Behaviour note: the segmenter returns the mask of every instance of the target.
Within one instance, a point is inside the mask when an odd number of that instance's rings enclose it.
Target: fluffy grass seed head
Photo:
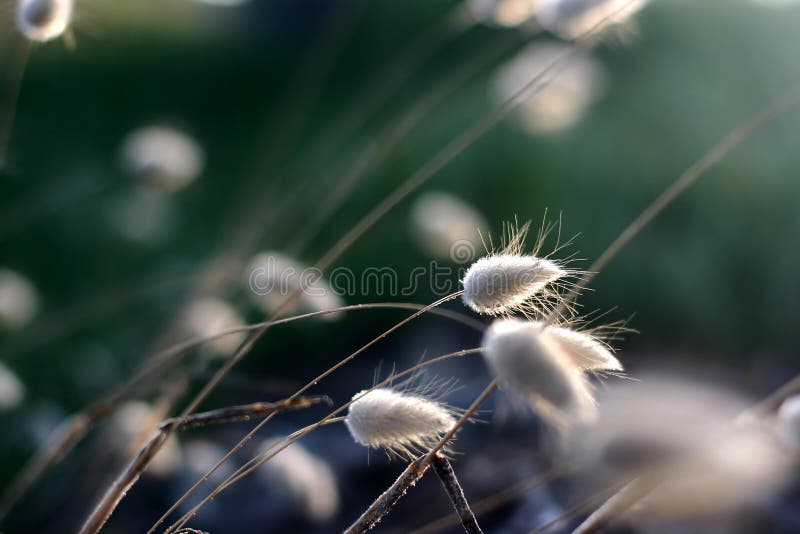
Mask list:
[[[532,321],[531,326],[539,329],[540,335],[552,342],[561,346],[566,354],[574,364],[584,371],[599,372],[622,372],[624,368],[620,361],[616,358],[608,345],[589,331],[582,331],[562,326],[547,326],[542,322]]]
[[[541,0],[468,0],[467,5],[472,15],[477,21],[497,26],[509,28],[519,26],[533,19],[537,6]]]
[[[457,197],[443,192],[429,192],[419,197],[413,204],[410,217],[413,235],[420,248],[435,259],[464,264],[473,260],[481,245],[481,232],[489,228],[486,220],[476,209]]]
[[[507,389],[517,396],[529,401],[534,410],[551,423],[559,427],[563,427],[577,421],[590,421],[596,413],[592,390],[583,370],[568,353],[563,342],[556,336],[550,335],[542,324],[514,319],[498,319],[487,329],[482,343],[484,359],[491,370]]]
[[[33,41],[45,42],[62,35],[71,22],[74,4],[73,0],[19,0],[16,13],[16,23],[19,30],[25,37]]]
[[[380,388],[370,391],[361,391],[353,397],[354,401],[350,406],[345,423],[356,442],[370,448],[384,448],[389,455],[408,458],[432,448],[444,434],[453,428],[459,415],[458,411],[440,402],[419,394],[401,391],[391,388]]]
[[[508,224],[504,247],[497,253],[491,252],[486,256],[475,261],[468,269],[462,279],[463,290],[462,301],[476,313],[495,316],[506,315],[518,312],[525,314],[543,315],[548,307],[548,299],[559,297],[558,289],[562,289],[568,285],[564,281],[579,272],[568,268],[563,263],[539,256],[543,241],[555,226],[550,224],[540,231],[534,251],[530,254],[524,254],[524,243],[530,223],[526,223],[521,228]],[[556,251],[563,247],[557,247]]]
[[[618,35],[625,37],[624,32],[636,34],[636,26],[632,17],[648,4],[650,0],[542,0],[536,14],[536,20],[544,28],[565,39],[577,39],[591,31],[593,35],[602,37]]]
[[[0,361],[0,412],[13,409],[19,406],[22,402],[25,396],[25,388],[23,384],[13,371]]]
[[[162,191],[171,192],[181,189],[195,180],[203,170],[205,159],[204,152],[198,143],[186,133],[171,127],[163,126],[147,126],[134,131],[123,141],[121,155],[123,167],[133,178]]]
[[[215,334],[228,329],[244,325],[245,321],[235,308],[222,299],[207,297],[194,300],[188,307],[184,319],[184,327],[190,337],[201,337]],[[246,332],[237,332],[220,337],[204,345],[212,354],[221,357],[226,357],[233,353],[246,336]]]
[[[264,464],[261,472],[271,486],[287,490],[296,505],[310,521],[321,523],[331,520],[339,510],[340,499],[337,481],[333,470],[323,459],[313,454],[299,443],[295,443],[283,450]],[[268,449],[281,442],[283,438],[273,438],[262,444],[262,449]]]
[[[590,107],[605,91],[607,77],[604,67],[586,51],[570,52],[570,45],[551,40],[545,40],[536,42],[523,48],[512,58],[499,67],[493,81],[492,94],[496,101],[503,101],[510,98],[528,84],[532,76],[544,71],[556,62],[564,66],[557,72],[548,75],[534,98],[529,99],[516,115],[518,124],[529,133],[537,135],[555,135],[578,123]]]
[[[777,431],[783,441],[789,446],[795,448],[800,449],[800,395],[796,395],[786,400],[782,403],[778,412],[776,421]]]
[[[0,268],[0,330],[14,330],[26,326],[34,317],[38,308],[38,298],[36,290],[32,283],[20,273],[10,269]]]
[[[268,315],[276,312],[293,293],[300,291],[299,297],[290,306],[282,308],[286,314],[319,312],[345,306],[344,299],[325,280],[319,277],[319,271],[310,268],[294,258],[277,251],[270,250],[256,254],[251,258],[244,274],[245,288],[253,303]],[[323,320],[332,321],[341,318],[340,312],[319,316]]]

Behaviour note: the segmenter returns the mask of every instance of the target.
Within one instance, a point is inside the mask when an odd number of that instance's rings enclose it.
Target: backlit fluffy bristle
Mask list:
[[[491,315],[509,315],[516,312],[544,315],[549,308],[549,299],[558,300],[559,296],[557,289],[567,286],[562,280],[577,273],[558,262],[538,255],[543,241],[554,226],[545,227],[540,233],[532,254],[523,254],[524,244],[529,224],[518,228],[509,226],[508,234],[504,245],[499,253],[490,253],[472,264],[462,279],[463,290],[462,301],[476,313]]]
[[[70,24],[73,10],[73,0],[20,0],[17,7],[16,22],[21,33],[30,40],[44,42],[60,36]]]
[[[553,340],[562,347],[569,358],[580,368],[585,371],[609,371],[620,372],[624,370],[623,365],[613,354],[608,346],[590,333],[564,327],[552,326],[545,327],[543,322],[532,322],[532,324],[540,329],[542,335]]]
[[[456,422],[456,411],[439,402],[420,395],[398,391],[390,388],[379,388],[368,392],[363,391],[354,395],[346,420],[346,424],[356,442],[369,448],[383,448],[391,455],[411,458],[416,453],[423,452],[433,447],[442,435],[452,429]]]
[[[540,324],[512,319],[502,319],[494,322],[487,331],[482,344],[484,359],[497,378],[513,393],[530,402],[535,411],[552,423],[561,426],[576,421],[590,420],[594,415],[595,409],[592,391],[583,371],[567,353],[563,345],[554,337],[546,335]]]

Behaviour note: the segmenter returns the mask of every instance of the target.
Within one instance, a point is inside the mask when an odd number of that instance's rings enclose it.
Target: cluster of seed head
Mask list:
[[[599,337],[588,331],[581,331],[571,326],[573,311],[564,301],[563,290],[570,289],[568,279],[579,272],[568,268],[565,264],[539,255],[543,242],[555,226],[545,226],[540,232],[532,254],[524,254],[524,242],[528,228],[527,224],[519,228],[510,226],[505,244],[499,253],[490,253],[473,264],[463,278],[463,299],[467,306],[478,313],[504,317],[495,321],[486,332],[482,345],[484,358],[495,376],[513,393],[529,402],[538,413],[557,426],[590,419],[596,414],[593,393],[587,374],[621,372],[623,368],[610,349]],[[553,307],[563,305],[570,314],[563,324],[551,324]],[[521,313],[526,320],[510,318],[515,313]]]

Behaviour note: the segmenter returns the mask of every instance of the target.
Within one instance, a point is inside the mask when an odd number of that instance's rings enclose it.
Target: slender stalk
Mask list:
[[[425,473],[431,464],[425,461],[425,455],[418,458],[407,467],[390,487],[376,499],[360,517],[346,530],[344,534],[360,534],[373,528],[391,511],[400,499],[405,495],[409,488],[414,486]]]
[[[462,488],[449,461],[442,454],[436,454],[432,460],[432,464],[436,473],[439,477],[460,519],[465,531],[469,534],[483,534],[465,496]]]
[[[661,477],[643,476],[628,483],[613,495],[574,530],[572,534],[587,534],[599,532],[610,525],[625,513],[641,499],[651,492],[662,479]]]
[[[494,510],[527,492],[542,486],[556,479],[566,475],[574,471],[575,465],[570,463],[554,467],[543,473],[537,473],[503,490],[482,499],[470,506],[474,513],[478,515]],[[449,514],[420,528],[414,530],[409,534],[435,534],[457,523],[461,519]]]
[[[259,403],[225,408],[193,415],[188,417],[168,419],[161,424],[153,435],[142,446],[136,455],[121,474],[112,484],[80,529],[80,534],[93,534],[100,531],[126,494],[139,478],[173,432],[184,429],[209,424],[216,424],[246,420],[256,417],[262,417],[279,412],[306,408],[324,401],[329,401],[328,397],[299,397],[272,403]]]

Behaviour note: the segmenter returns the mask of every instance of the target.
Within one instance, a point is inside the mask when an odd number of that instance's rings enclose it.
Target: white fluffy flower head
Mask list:
[[[431,449],[444,434],[451,430],[456,423],[457,411],[437,401],[415,393],[403,392],[390,388],[379,388],[367,392],[363,391],[356,394],[350,408],[345,422],[355,441],[362,445],[372,448],[383,448],[391,455],[411,458],[415,454]]]
[[[17,7],[16,22],[19,31],[29,39],[35,41],[44,42],[62,35],[71,22],[73,10],[73,0],[20,0]]]
[[[497,378],[514,394],[530,402],[534,410],[556,426],[562,427],[576,421],[591,420],[596,413],[591,387],[576,357],[571,356],[562,337],[553,334],[540,323],[509,319],[501,319],[494,322],[487,331],[482,344],[484,359]]]
[[[532,254],[523,254],[524,243],[529,227],[529,222],[521,227],[508,225],[505,243],[498,253],[492,252],[472,264],[462,279],[463,291],[462,301],[475,312],[487,315],[509,315],[516,312],[527,314],[543,314],[549,309],[553,299],[559,299],[558,289],[562,289],[568,285],[566,281],[570,276],[579,273],[558,262],[538,255],[544,241],[556,225],[545,226],[540,232]],[[557,246],[556,251],[564,247]]]

